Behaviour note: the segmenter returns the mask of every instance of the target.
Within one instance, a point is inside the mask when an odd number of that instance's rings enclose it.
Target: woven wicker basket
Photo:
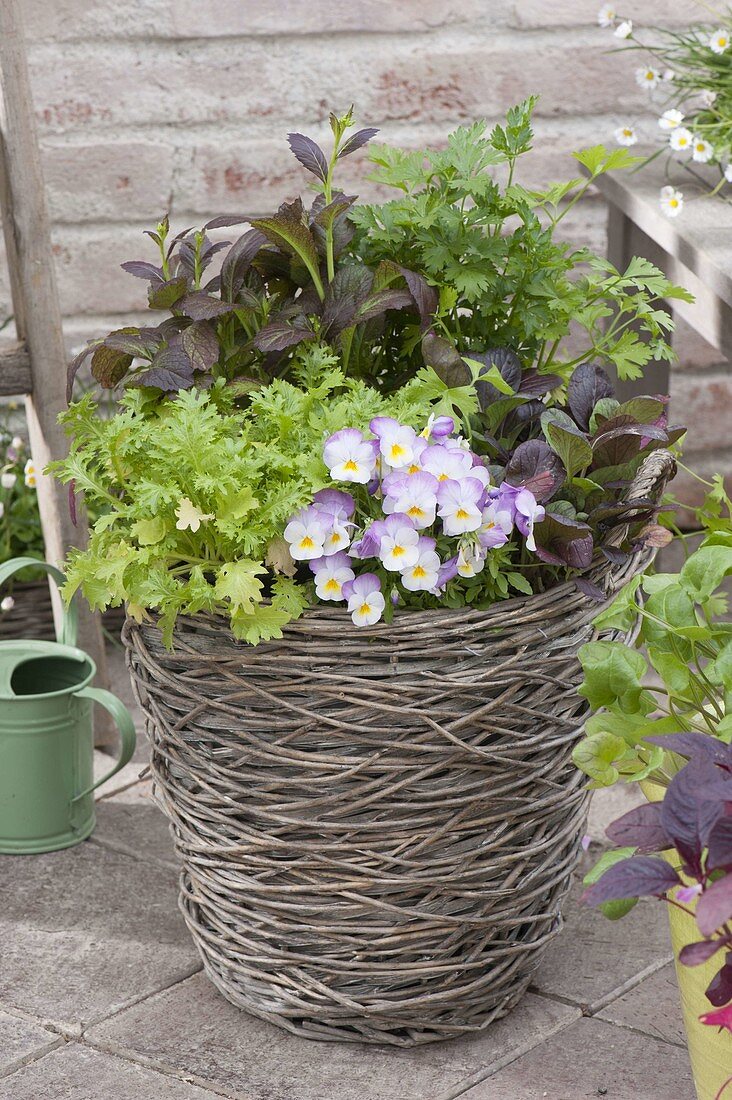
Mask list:
[[[147,721],[156,794],[169,819],[182,865],[181,908],[210,978],[229,1000],[261,1018],[308,1038],[390,1043],[405,1046],[479,1031],[509,1011],[525,992],[545,948],[562,926],[561,909],[585,829],[588,792],[570,754],[580,735],[587,704],[575,693],[582,676],[576,652],[593,634],[598,605],[566,583],[542,594],[505,601],[486,611],[448,609],[398,614],[392,624],[356,629],[343,609],[319,608],[285,628],[283,640],[252,647],[235,641],[224,621],[202,615],[178,619],[172,652],[165,649],[157,625],[127,622],[122,633],[134,687]],[[657,452],[628,492],[633,501],[659,491],[674,466],[669,455]],[[644,563],[637,558],[594,579],[611,595]]]
[[[0,613],[0,641],[22,638],[26,639],[55,640],[55,632],[51,597],[47,581],[40,580],[28,582],[13,582],[3,594],[12,594],[15,604],[11,610]],[[116,636],[120,634],[125,618],[125,607],[109,608],[102,614],[103,627],[109,634]]]

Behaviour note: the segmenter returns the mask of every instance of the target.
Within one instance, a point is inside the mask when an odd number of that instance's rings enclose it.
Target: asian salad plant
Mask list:
[[[619,848],[605,853],[585,881],[590,883],[583,900],[604,909],[612,917],[622,916],[643,896],[659,897],[694,918],[699,938],[683,947],[678,958],[681,964],[693,968],[721,953],[720,968],[705,991],[711,1009],[700,1017],[703,1023],[732,1031],[732,747],[698,732],[685,732],[652,738],[654,742],[683,763],[664,793],[663,800],[636,807],[606,828],[607,836]]]
[[[341,161],[374,138],[373,127],[352,131],[353,115],[331,116],[332,148],[327,152],[305,135],[290,134],[292,152],[314,179],[315,199],[283,203],[275,216],[257,219],[232,244],[213,237],[246,219],[225,217],[174,234],[166,217],[151,234],[159,258],[123,264],[129,273],[148,282],[148,302],[156,322],[117,330],[87,347],[69,368],[69,392],[86,357],[99,386],[119,393],[119,412],[103,417],[91,393],[72,401],[64,419],[73,440],[70,456],[53,469],[97,513],[88,548],[69,559],[67,594],[80,587],[95,608],[127,602],[132,615],[159,614],[169,643],[177,614],[226,614],[236,634],[252,643],[279,635],[283,625],[319,599],[345,603],[355,621],[368,625],[402,607],[485,606],[512,594],[539,592],[569,577],[595,598],[602,598],[602,563],[617,563],[660,536],[651,498],[625,503],[622,496],[646,456],[679,440],[683,429],[668,426],[664,395],[616,401],[606,370],[637,379],[648,361],[673,357],[667,338],[673,323],[661,299],[689,296],[647,261],[635,258],[625,272],[561,240],[561,221],[600,173],[636,163],[626,150],[589,149],[575,155],[591,176],[535,191],[520,184],[519,160],[530,152],[532,99],[510,110],[505,125],[460,127],[444,149],[415,153],[377,145],[370,154],[376,180],[398,191],[396,199],[363,206],[335,184]]]
[[[647,38],[636,28],[627,14],[619,14],[614,3],[606,3],[600,9],[597,20],[602,28],[612,29],[614,37],[625,44],[618,48],[638,51],[641,63],[634,73],[637,84],[648,92],[650,102],[658,115],[653,139],[660,142],[660,148],[649,159],[666,152],[670,160],[691,164],[711,164],[719,170],[720,178],[713,193],[722,191],[725,198],[732,180],[732,9],[716,9],[704,2],[704,16],[712,11],[716,23],[694,25],[684,32],[655,27],[647,31]],[[682,191],[670,184],[663,187],[660,194],[661,209],[669,217],[676,217],[683,211],[684,195]],[[632,146],[638,142],[643,123],[627,120],[615,130],[615,138],[620,146]]]

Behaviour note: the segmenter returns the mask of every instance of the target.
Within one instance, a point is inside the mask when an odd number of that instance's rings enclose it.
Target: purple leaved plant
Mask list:
[[[683,757],[688,761],[672,779],[662,800],[635,808],[611,824],[606,831],[610,840],[624,848],[636,849],[633,855],[613,863],[584,893],[583,900],[592,906],[604,906],[645,896],[658,897],[694,916],[700,938],[682,948],[678,960],[685,966],[697,966],[721,952],[723,964],[705,992],[712,1009],[701,1017],[703,1023],[732,1030],[732,747],[706,735],[690,732],[647,739]],[[672,861],[657,853],[675,851],[678,860]],[[695,901],[695,910],[688,906]]]

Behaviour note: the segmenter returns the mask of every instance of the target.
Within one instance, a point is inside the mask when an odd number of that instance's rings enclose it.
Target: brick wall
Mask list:
[[[293,128],[326,138],[328,109],[355,103],[361,122],[381,126],[383,138],[408,145],[441,140],[453,124],[480,116],[498,119],[509,105],[532,92],[541,94],[537,115],[538,149],[530,161],[529,182],[560,178],[573,170],[567,152],[584,144],[611,140],[614,127],[644,114],[644,96],[632,78],[638,59],[630,53],[607,55],[615,40],[596,26],[597,0],[23,0],[31,71],[54,233],[54,253],[68,341],[72,346],[101,329],[133,319],[143,300],[144,286],[119,270],[119,261],[147,254],[142,231],[170,207],[175,225],[195,224],[219,212],[264,213],[303,187],[303,174],[287,149],[285,133]],[[706,447],[721,393],[728,399],[729,377],[688,334],[684,339],[684,404],[700,423],[699,447]],[[679,25],[700,15],[691,0],[618,0],[618,7],[638,23]],[[604,250],[606,216],[596,197],[578,209],[568,229],[578,240]],[[351,175],[343,181],[364,196],[363,161],[354,156],[344,163]],[[4,265],[0,265],[0,318],[7,312],[9,296]]]

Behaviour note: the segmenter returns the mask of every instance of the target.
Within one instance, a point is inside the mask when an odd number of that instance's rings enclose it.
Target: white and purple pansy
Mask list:
[[[433,525],[436,517],[438,481],[434,476],[424,471],[411,475],[404,474],[398,471],[389,475],[384,481],[384,510],[387,514],[398,512],[406,514],[418,530]]]
[[[389,417],[375,417],[370,422],[369,428],[377,438],[379,451],[385,463],[394,470],[409,467],[415,460],[418,451],[417,436],[413,428],[399,423],[396,419]]]
[[[343,585],[343,594],[347,601],[347,607],[355,626],[372,626],[381,619],[385,606],[385,600],[381,590],[381,585],[377,576],[372,573],[364,573]]]
[[[347,583],[354,580],[355,575],[351,565],[349,556],[343,551],[335,554],[312,560],[309,564],[314,576],[316,592],[319,599],[326,601],[340,601],[344,599],[343,586]]]
[[[436,551],[436,539],[426,536],[420,536],[417,545],[418,554],[415,562],[401,571],[401,578],[404,588],[411,592],[422,591],[431,591],[437,584],[441,565],[439,556]]]
[[[531,490],[523,489],[515,498],[516,513],[515,518],[515,523],[518,529],[525,537],[527,549],[536,552],[536,545],[534,535],[534,526],[545,517],[545,508],[537,502]]]
[[[439,514],[442,519],[444,534],[452,536],[462,535],[477,530],[482,523],[482,512],[479,504],[484,493],[484,487],[481,481],[472,477],[466,477],[459,480],[446,480],[439,485],[437,496]]]
[[[323,556],[325,552],[325,542],[328,532],[328,523],[324,516],[311,506],[299,511],[290,521],[285,528],[284,537],[288,544],[292,559],[296,561],[309,561]]]
[[[385,569],[389,571],[400,572],[414,564],[418,558],[418,549],[419,535],[414,525],[408,516],[403,513],[393,513],[384,521],[378,554],[379,559]]]
[[[323,459],[329,469],[331,478],[335,481],[350,482],[358,484],[367,484],[375,476],[377,453],[376,441],[365,439],[362,432],[351,427],[334,433],[326,442],[323,451]]]

